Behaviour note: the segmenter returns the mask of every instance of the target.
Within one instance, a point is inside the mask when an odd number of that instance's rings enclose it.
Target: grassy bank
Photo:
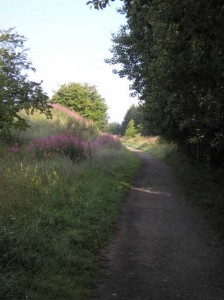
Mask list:
[[[188,158],[182,153],[178,151],[177,147],[173,144],[169,144],[156,137],[149,138],[135,138],[127,140],[124,140],[124,143],[147,152],[159,159],[163,160],[172,167],[183,188],[188,200],[194,205],[198,207],[203,211],[205,215],[210,221],[212,226],[224,236],[224,174],[220,171],[209,171],[202,166],[197,164]]]
[[[72,299],[83,300],[88,298],[92,291],[101,266],[101,251],[109,241],[121,207],[122,203],[138,164],[138,159],[115,141],[114,145],[109,138],[105,144],[105,137],[94,144],[91,140],[97,139],[98,135],[95,129],[86,127],[82,124],[71,123],[70,119],[66,120],[66,116],[54,112],[53,119],[46,120],[36,115],[30,119],[31,127],[26,133],[13,132],[13,136],[9,142],[1,141],[0,172],[0,220],[1,224],[0,233],[0,299]],[[71,156],[71,148],[63,148],[64,152],[60,152],[61,143],[54,149],[45,142],[44,152],[37,151],[27,152],[28,146],[33,143],[33,136],[44,138],[56,133],[65,133],[69,130],[69,134],[76,132],[76,136],[82,137],[78,150],[79,152],[84,142],[95,147],[91,151],[91,155],[87,157],[74,156],[74,150]]]

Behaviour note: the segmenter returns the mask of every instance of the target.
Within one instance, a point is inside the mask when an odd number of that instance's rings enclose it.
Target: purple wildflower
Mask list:
[[[13,153],[17,154],[21,152],[21,150],[18,144],[16,142],[9,150]]]

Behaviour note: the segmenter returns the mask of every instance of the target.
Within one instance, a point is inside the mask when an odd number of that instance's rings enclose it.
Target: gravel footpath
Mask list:
[[[99,288],[100,300],[170,300],[180,299],[210,300],[224,300],[224,244],[210,228],[207,222],[201,213],[187,202],[169,167],[163,163],[140,151],[135,150],[142,160],[142,164],[123,209],[117,234],[105,255],[107,264]]]

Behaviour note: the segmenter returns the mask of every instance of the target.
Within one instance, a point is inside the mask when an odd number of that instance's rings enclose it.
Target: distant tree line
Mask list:
[[[131,126],[134,126],[135,131],[134,129],[135,134],[138,134],[142,136],[146,136],[152,134],[153,134],[153,132],[148,130],[147,123],[145,122],[143,108],[139,105],[131,105],[129,109],[127,111],[120,125],[118,122],[108,123],[108,124],[106,128],[109,133],[115,134],[124,136],[126,133],[126,131],[131,121]]]
[[[210,166],[224,166],[224,6],[222,0],[212,1],[179,0],[175,1],[167,0],[134,0],[130,1],[124,0],[121,12],[127,17],[127,24],[121,27],[118,33],[112,35],[113,46],[112,51],[112,57],[106,61],[113,65],[122,65],[121,69],[115,71],[119,76],[128,78],[132,83],[131,87],[133,91],[141,100],[148,127],[152,131],[161,135],[168,140],[175,142],[192,157]],[[103,1],[105,7],[110,1]],[[99,1],[91,1],[99,5]]]

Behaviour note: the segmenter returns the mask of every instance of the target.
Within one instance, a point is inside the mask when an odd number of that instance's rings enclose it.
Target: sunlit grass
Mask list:
[[[15,130],[12,132],[15,139],[25,142],[29,141],[37,137],[41,138],[62,133],[70,133],[74,135],[79,135],[83,140],[87,140],[90,138],[96,137],[99,133],[98,129],[92,124],[85,123],[81,122],[81,123],[74,118],[63,111],[57,109],[52,109],[52,117],[48,118],[43,114],[39,112],[35,112],[35,113],[31,115],[27,115],[25,111],[21,111],[21,116],[26,119],[30,127],[25,131],[19,131]]]
[[[144,151],[148,152],[154,156],[159,159],[165,159],[171,153],[175,152],[177,149],[176,145],[175,145],[171,143],[169,144],[163,141],[160,137],[156,136],[151,136],[153,137],[136,137],[131,139],[123,138],[123,143]]]

